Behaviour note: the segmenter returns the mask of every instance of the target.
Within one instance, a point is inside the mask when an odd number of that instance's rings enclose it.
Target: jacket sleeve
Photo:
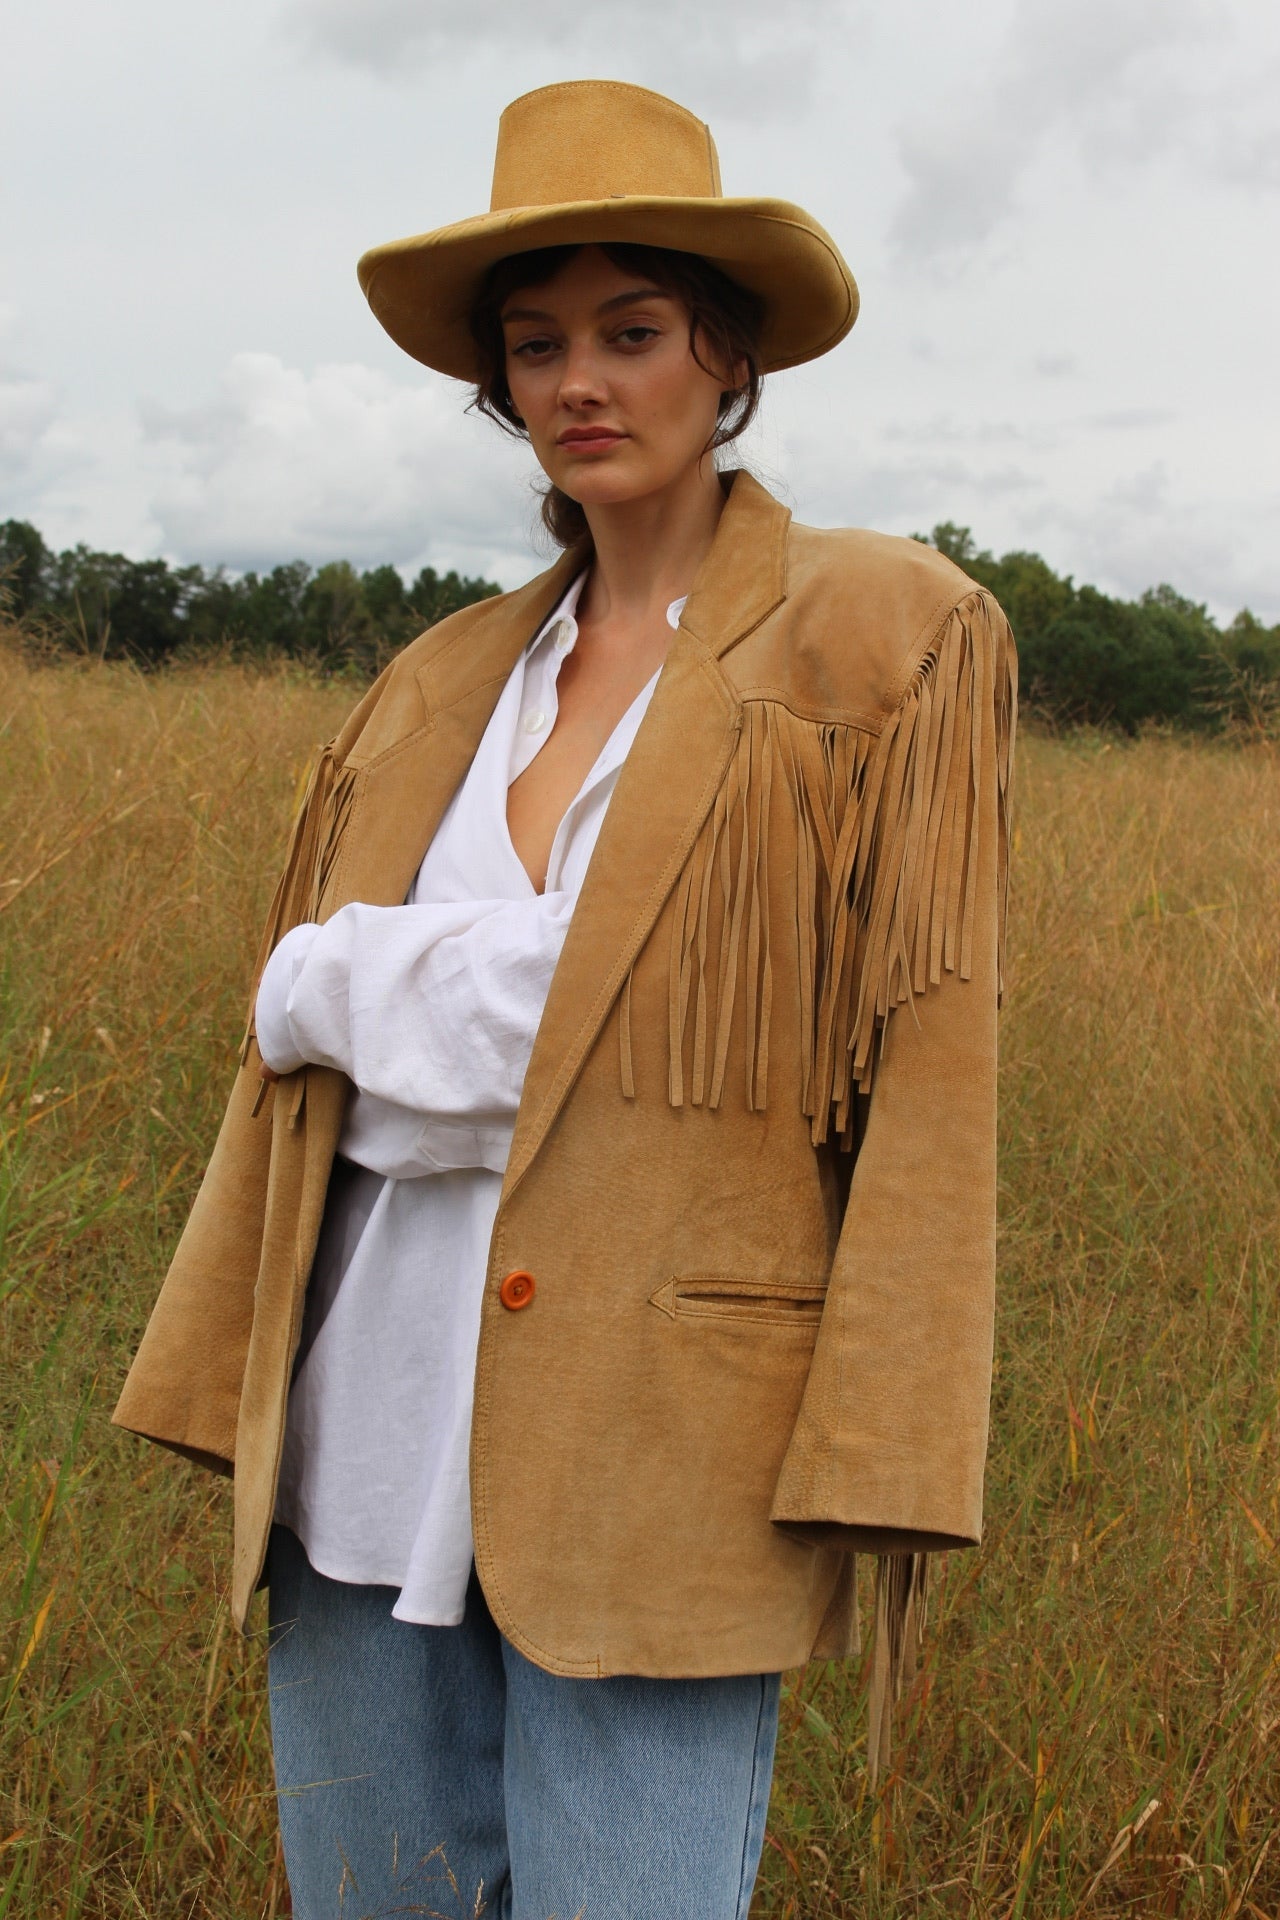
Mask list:
[[[113,1423],[230,1475],[233,1468],[241,1394],[252,1334],[261,1254],[268,1233],[285,1234],[286,1207],[270,1205],[271,1160],[299,1138],[259,1117],[265,1089],[258,1075],[259,1056],[250,1023],[219,1134],[190,1214],[113,1415]],[[330,860],[337,835],[337,808],[345,805],[349,784],[331,747],[324,748],[312,772],[292,832],[254,972],[255,981],[282,932],[311,913],[314,874],[322,857]],[[335,1135],[342,1095],[337,1082],[326,1095]],[[321,1097],[314,1086],[308,1095],[313,1111]]]
[[[884,1554],[923,1552],[976,1544],[980,1537],[992,1359],[995,1264],[997,1018],[1007,866],[1006,804],[1016,682],[1011,638],[999,609],[987,600],[984,619],[970,621],[966,636],[975,650],[966,831],[952,843],[964,847],[972,904],[967,955],[891,1007],[880,1027],[845,1213],[804,1396],[775,1490],[771,1519],[812,1543]],[[959,881],[942,874],[938,884],[955,897]]]

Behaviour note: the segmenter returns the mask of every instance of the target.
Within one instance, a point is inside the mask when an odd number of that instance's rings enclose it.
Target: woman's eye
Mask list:
[[[621,330],[615,339],[627,345],[642,345],[649,339],[657,335],[658,329],[652,326],[641,323],[637,323]]]
[[[554,349],[554,343],[549,338],[540,336],[519,342],[512,350],[515,355],[531,359],[543,358]]]

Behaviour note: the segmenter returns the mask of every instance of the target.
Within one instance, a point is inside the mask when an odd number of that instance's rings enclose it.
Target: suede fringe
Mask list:
[[[773,989],[769,936],[768,828],[774,761],[771,738],[775,722],[768,707],[754,704],[745,711],[736,751],[706,827],[697,840],[677,888],[672,929],[669,977],[669,1100],[674,1107],[684,1104],[719,1106],[723,1095],[731,1030],[739,985],[744,995],[747,1064],[745,1092],[749,1109],[764,1110],[767,1098],[768,1049]],[[709,957],[709,909],[714,889],[720,897],[722,917],[717,954]],[[692,1011],[693,1042],[686,1076],[684,1040]],[[715,995],[709,982],[708,958],[715,970]]]
[[[834,1133],[844,1147],[852,1144],[854,1095],[870,1088],[876,1040],[893,1009],[939,983],[943,969],[971,975],[978,875],[979,791],[984,763],[995,757],[998,800],[1001,989],[1008,844],[1008,795],[1013,743],[1013,661],[1004,622],[991,623],[986,597],[974,594],[952,613],[921,661],[900,703],[879,732],[851,725],[808,721],[773,701],[746,701],[735,757],[676,889],[669,964],[669,1098],[672,1105],[721,1105],[737,995],[745,996],[745,1100],[752,1111],[766,1107],[773,978],[770,950],[769,820],[773,784],[782,782],[795,817],[795,911],[800,965],[803,1108],[817,1146]],[[623,1091],[632,1098],[629,989],[620,1010]],[[711,902],[719,905],[720,934],[711,952]]]
[[[868,1779],[873,1790],[890,1763],[893,1708],[913,1678],[924,1635],[929,1555],[905,1553],[877,1556],[875,1584],[875,1622],[869,1702],[868,1751]]]
[[[331,746],[323,748],[307,781],[296,819],[286,865],[274,899],[269,919],[268,954],[290,928],[318,918],[333,870],[352,801],[356,776],[352,770],[336,765]]]

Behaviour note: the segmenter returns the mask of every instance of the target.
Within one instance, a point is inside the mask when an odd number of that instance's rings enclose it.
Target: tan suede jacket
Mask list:
[[[932,549],[873,533],[805,528],[751,478],[739,473],[608,812],[554,978],[528,1071],[492,1242],[476,1374],[470,1479],[477,1569],[499,1629],[536,1664],[565,1675],[699,1676],[773,1670],[851,1651],[856,1630],[853,1551],[913,1553],[978,1541],[988,1418],[993,1320],[996,1038],[1016,673],[1011,635],[994,600]],[[263,1099],[251,1037],[211,1162],[120,1401],[117,1423],[235,1474],[234,1616],[242,1624],[263,1565],[282,1443],[288,1381],[348,1083],[329,1069],[304,1068]],[[411,643],[379,679],[322,756],[297,826],[259,964],[287,926],[351,902],[401,903],[514,663],[583,560],[571,553],[522,590],[462,610]],[[501,1284],[515,1270],[534,1276],[533,1296]]]

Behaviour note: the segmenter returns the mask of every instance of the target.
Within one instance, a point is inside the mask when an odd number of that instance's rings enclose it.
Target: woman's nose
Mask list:
[[[591,344],[571,342],[566,355],[559,393],[561,403],[572,408],[601,404],[607,396],[598,356]]]

